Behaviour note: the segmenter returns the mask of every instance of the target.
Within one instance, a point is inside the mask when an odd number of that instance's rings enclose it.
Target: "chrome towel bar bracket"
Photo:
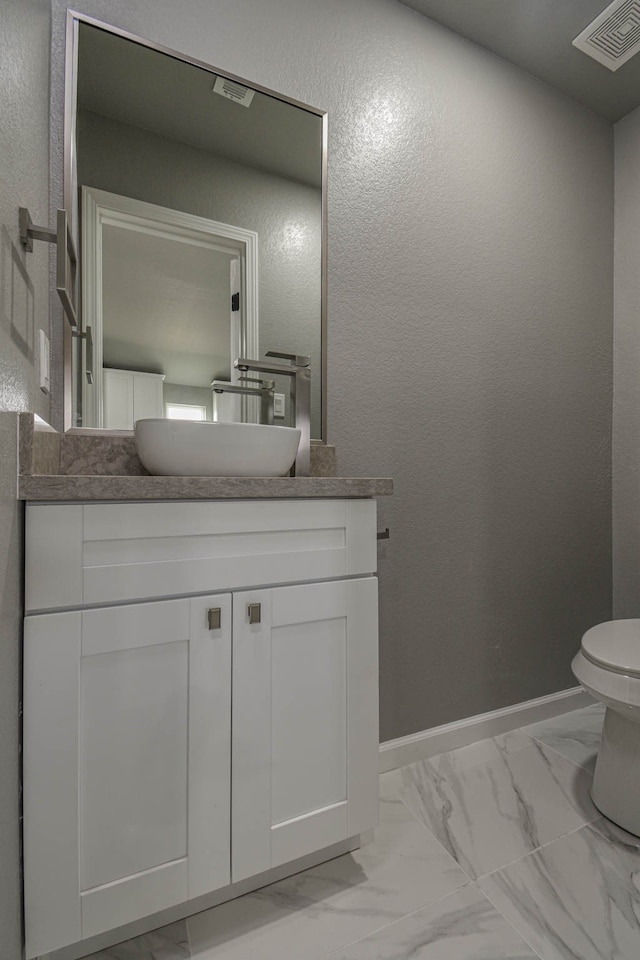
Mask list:
[[[75,308],[77,257],[65,209],[58,209],[56,230],[33,224],[28,208],[19,207],[19,230],[20,240],[27,252],[33,252],[33,239],[56,244],[57,251],[56,289],[62,304],[65,315],[72,328],[78,328],[77,312]]]

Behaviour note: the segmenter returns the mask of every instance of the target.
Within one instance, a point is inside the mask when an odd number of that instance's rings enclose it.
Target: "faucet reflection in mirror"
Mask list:
[[[311,435],[325,439],[326,241],[326,113],[252,85],[253,97],[240,104],[213,91],[220,71],[71,11],[69,17],[78,66],[67,78],[71,115],[65,147],[65,192],[82,225],[82,330],[91,327],[94,333],[93,390],[85,373],[90,366],[81,342],[68,362],[67,407],[74,406],[67,426],[124,427],[106,418],[100,394],[104,370],[128,371],[143,385],[142,375],[164,375],[161,406],[145,410],[142,416],[165,416],[168,408],[204,407],[206,419],[214,419],[215,397],[239,419],[256,422],[260,398],[248,393],[212,393],[211,380],[242,386],[232,362],[236,357],[259,357],[284,345],[296,355],[309,356],[315,371],[310,401]],[[281,372],[274,375],[274,395],[285,391]],[[206,255],[193,231],[202,228],[209,249]],[[280,422],[291,426],[293,410]],[[171,241],[164,233],[172,225]]]
[[[310,357],[268,350],[266,356],[290,361],[290,365],[275,363],[265,360],[257,360],[238,358],[234,364],[235,368],[244,372],[251,371],[291,377],[291,399],[294,410],[294,426],[301,431],[297,457],[294,466],[294,475],[299,476],[310,476],[310,386],[311,382],[310,365]]]
[[[220,380],[213,380],[211,386],[214,394],[213,403],[213,420],[217,422],[232,421],[239,419],[228,404],[222,404],[218,398],[239,397],[256,397],[260,399],[260,423],[267,425],[273,425],[274,417],[274,380],[262,380],[258,378],[240,377],[237,384]]]

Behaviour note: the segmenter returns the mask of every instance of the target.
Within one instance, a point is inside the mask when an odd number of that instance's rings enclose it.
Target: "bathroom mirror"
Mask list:
[[[211,419],[257,419],[258,405],[252,398],[212,391],[212,381],[236,384],[240,375],[232,365],[237,355],[263,356],[269,349],[311,356],[312,373],[311,437],[325,440],[326,368],[326,114],[76,13],[69,13],[65,139],[65,199],[79,238],[81,289],[80,336],[74,336],[66,353],[67,426],[129,429],[138,417],[163,416]],[[273,389],[286,397],[276,424],[292,424],[288,377],[280,379]]]

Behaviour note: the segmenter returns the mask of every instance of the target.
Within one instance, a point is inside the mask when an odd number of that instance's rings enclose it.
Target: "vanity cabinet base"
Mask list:
[[[98,514],[79,505],[27,508],[27,595],[53,598],[52,583],[33,583],[33,570],[42,577],[43,553],[30,565],[30,550],[57,525],[63,539],[59,554],[78,558],[78,568],[62,572],[68,583],[96,583],[96,560],[107,560],[103,604],[30,613],[25,619],[24,672],[24,845],[26,956],[28,960],[220,892],[221,900],[239,895],[241,885],[269,875],[309,855],[345,842],[375,825],[377,816],[378,744],[377,581],[370,570],[358,570],[375,545],[375,510],[352,510],[352,503],[310,504],[301,536],[291,529],[283,534],[293,553],[306,542],[341,563],[353,575],[337,579],[230,590],[229,577],[244,555],[253,571],[270,569],[265,544],[281,538],[282,504],[250,503],[251,524],[265,527],[255,539],[230,529],[226,511],[200,509],[190,520],[206,519],[204,534],[184,525],[184,504],[155,504],[152,529],[132,530],[126,504],[105,505]],[[134,582],[149,592],[166,580],[166,565],[179,563],[181,551],[190,570],[194,551],[212,572],[209,594],[162,599],[146,596],[123,603],[120,595],[130,566],[127,601]],[[314,533],[312,524],[333,524],[342,516],[345,532]],[[272,559],[271,576],[292,568],[280,550]],[[303,556],[299,570],[313,570],[319,560]]]
[[[186,919],[200,912],[208,910],[314,867],[338,857],[343,856],[360,848],[362,839],[357,836],[322,849],[292,862],[224,888],[194,900],[183,903],[88,939],[70,945],[47,955],[38,960],[80,960],[90,954],[106,950],[115,945],[140,936],[174,922]]]

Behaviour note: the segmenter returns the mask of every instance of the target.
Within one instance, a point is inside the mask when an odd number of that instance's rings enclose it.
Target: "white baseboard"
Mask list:
[[[583,707],[593,704],[594,700],[580,685],[563,691],[433,728],[380,744],[380,773],[388,772],[411,763],[531,724]]]

